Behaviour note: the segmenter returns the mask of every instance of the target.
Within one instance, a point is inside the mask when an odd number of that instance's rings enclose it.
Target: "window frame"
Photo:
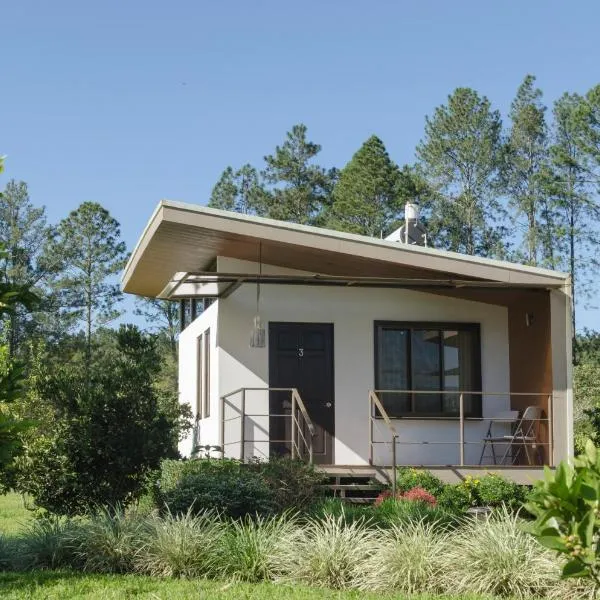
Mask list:
[[[196,340],[196,411],[195,420],[198,421],[203,418],[204,396],[204,333],[201,333]]]
[[[379,333],[382,328],[409,330],[409,340],[407,345],[409,385],[407,389],[413,392],[414,368],[412,357],[412,330],[437,330],[443,334],[444,331],[471,331],[475,336],[475,362],[473,366],[475,387],[474,392],[480,392],[476,394],[469,394],[472,408],[465,411],[465,418],[482,418],[482,361],[481,328],[479,323],[428,321],[403,321],[375,320],[374,325],[374,372],[375,390],[380,389],[379,374]],[[415,399],[424,394],[417,394],[411,393],[410,398],[412,411],[389,414],[390,418],[399,419],[407,418],[420,419],[434,418],[453,419],[459,419],[459,415],[453,412],[426,412],[414,410],[415,404]],[[443,389],[444,361],[443,343],[441,343],[440,360],[440,399],[444,393]],[[381,401],[387,412],[385,400],[381,397]],[[375,412],[376,419],[382,417]],[[435,394],[436,390],[430,393]]]
[[[210,417],[210,379],[211,339],[210,327],[196,337],[196,407],[196,421]]]
[[[211,381],[210,374],[211,352],[211,335],[210,328],[207,328],[203,334],[203,384],[204,388],[203,395],[203,418],[207,418],[210,417],[210,385]]]

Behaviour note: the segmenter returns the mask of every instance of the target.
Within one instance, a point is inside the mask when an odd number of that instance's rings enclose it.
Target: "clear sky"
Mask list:
[[[159,199],[166,198],[204,204],[225,165],[260,164],[294,123],[305,122],[311,139],[323,145],[320,161],[324,166],[343,166],[369,134],[382,137],[395,162],[412,162],[426,116],[457,86],[470,86],[487,96],[504,115],[524,74],[535,74],[549,104],[566,91],[584,93],[600,81],[600,2],[543,0],[417,0],[412,1],[296,0],[210,0],[105,0],[98,2],[75,0],[4,0],[0,9],[0,154],[8,155],[2,187],[10,177],[27,181],[34,204],[46,204],[50,221],[57,221],[84,200],[100,201],[121,223],[125,241],[132,247]],[[600,330],[600,311],[588,309],[580,323]]]

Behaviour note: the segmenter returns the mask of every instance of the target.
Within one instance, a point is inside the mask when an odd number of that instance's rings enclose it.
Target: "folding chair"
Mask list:
[[[542,408],[537,406],[529,406],[524,411],[517,423],[512,434],[499,437],[495,437],[489,436],[484,439],[484,451],[487,444],[491,444],[494,458],[494,465],[496,458],[493,444],[498,443],[508,445],[499,464],[505,464],[510,452],[511,465],[515,465],[523,449],[524,449],[527,459],[527,463],[531,466],[532,460],[531,451],[536,449],[537,441],[537,424],[541,420]],[[515,453],[511,453],[514,446],[518,447]],[[488,431],[491,431],[491,425]]]
[[[485,456],[486,448],[490,447],[493,460],[493,464],[497,464],[496,455],[494,445],[494,441],[505,441],[504,438],[493,437],[493,425],[498,422],[503,423],[509,423],[512,425],[518,420],[519,412],[515,410],[510,410],[508,411],[504,411],[499,413],[492,418],[490,418],[489,425],[485,436],[483,439],[483,446],[480,458],[479,465],[481,465]]]

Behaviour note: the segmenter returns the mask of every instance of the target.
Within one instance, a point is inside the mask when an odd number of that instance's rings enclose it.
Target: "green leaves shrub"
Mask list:
[[[434,495],[437,498],[443,491],[445,484],[437,477],[427,470],[418,469],[411,467],[402,467],[397,470],[396,481],[397,490],[401,492],[407,492],[414,488],[419,487]]]
[[[181,466],[166,465],[167,473],[164,479],[161,477],[158,490],[159,508],[175,514],[183,514],[190,510],[195,514],[212,509],[227,517],[238,518],[247,515],[267,515],[276,511],[275,492],[262,477],[260,473],[237,461],[231,460],[213,460],[208,459],[183,461]],[[175,473],[179,470],[179,478]]]
[[[540,543],[562,555],[567,559],[562,571],[562,577],[585,577],[591,579],[600,587],[600,558],[598,554],[600,534],[600,455],[592,441],[588,440],[583,454],[574,459],[572,466],[562,461],[554,473],[546,467],[544,480],[537,483],[525,507],[536,519],[530,530]]]

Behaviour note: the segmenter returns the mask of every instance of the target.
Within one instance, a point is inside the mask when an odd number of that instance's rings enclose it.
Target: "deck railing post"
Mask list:
[[[460,453],[460,465],[464,466],[465,462],[464,449],[464,397],[463,393],[460,393],[459,398],[459,421]]]
[[[241,436],[241,447],[240,458],[241,462],[245,462],[245,423],[246,401],[246,389],[242,389],[241,394],[241,406],[240,410],[241,414],[240,416],[241,424],[240,432]]]
[[[397,468],[397,460],[396,449],[397,435],[393,434],[392,437],[392,472],[391,476],[392,480],[392,496],[395,500],[396,494],[396,490]]]
[[[295,431],[298,424],[296,420],[296,397],[294,392],[292,389],[291,394],[291,458],[294,459],[296,458],[296,452],[295,443],[296,433]]]
[[[548,445],[549,449],[548,454],[549,454],[548,458],[549,466],[554,466],[554,447],[553,424],[553,394],[548,395],[548,412],[547,410],[548,418]]]
[[[373,413],[372,415],[373,409],[371,393],[369,393],[368,402],[368,406],[369,414],[368,412],[369,426],[369,435],[368,439],[369,443],[369,464],[373,466]]]
[[[225,447],[226,449],[225,442],[225,398],[224,395],[221,399],[221,440],[222,458],[225,458]]]

